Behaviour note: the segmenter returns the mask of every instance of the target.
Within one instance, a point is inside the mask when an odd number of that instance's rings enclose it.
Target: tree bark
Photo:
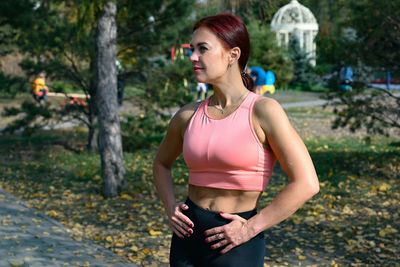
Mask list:
[[[97,153],[99,152],[98,135],[99,137],[98,120],[98,108],[96,103],[97,99],[96,95],[97,81],[96,75],[94,75],[90,78],[89,91],[89,95],[88,106],[89,110],[88,119],[88,126],[89,130],[88,135],[88,150]],[[96,60],[96,55],[92,55],[90,63],[90,73],[97,73]]]
[[[102,13],[99,18],[97,28],[96,43],[97,61],[97,92],[96,101],[98,109],[99,133],[99,146],[101,159],[103,186],[103,195],[106,197],[114,197],[120,194],[121,190],[125,185],[125,170],[123,162],[122,143],[121,139],[119,115],[118,116],[117,93],[116,51],[116,39],[117,35],[116,16],[116,3],[112,1],[108,1],[104,6]]]

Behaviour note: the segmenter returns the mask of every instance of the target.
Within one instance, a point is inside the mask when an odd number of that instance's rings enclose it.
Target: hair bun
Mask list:
[[[241,74],[242,80],[244,85],[248,90],[253,92],[254,86],[254,82],[250,75],[245,72],[242,72]]]

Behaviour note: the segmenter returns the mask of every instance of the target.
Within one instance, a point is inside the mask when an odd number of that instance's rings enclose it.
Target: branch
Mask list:
[[[84,90],[86,95],[87,88],[89,87],[85,84],[84,80],[79,77],[76,73],[78,73],[80,72],[73,59],[71,58],[73,57],[68,56],[67,52],[64,51],[64,55],[68,60],[71,64],[73,69],[75,72],[70,71],[67,67],[67,70],[70,74],[72,78],[78,82]]]

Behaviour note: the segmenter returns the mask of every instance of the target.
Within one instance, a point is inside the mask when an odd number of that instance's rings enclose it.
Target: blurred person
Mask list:
[[[255,85],[254,92],[257,94],[262,95],[263,87],[264,86],[266,85],[266,72],[260,67],[255,66],[250,68],[250,74],[254,81],[254,87]]]
[[[197,93],[197,101],[199,101],[203,100],[202,94],[203,95],[204,93],[204,98],[207,98],[208,89],[208,85],[204,83],[197,83],[196,89]]]
[[[253,80],[245,71],[250,51],[250,42],[246,27],[240,19],[230,14],[222,14],[201,19],[194,26],[191,44],[192,54],[190,58],[197,82],[212,84],[215,93],[203,101],[186,105],[177,112],[171,120],[166,134],[153,161],[153,174],[156,188],[163,203],[173,233],[170,252],[170,266],[263,266],[265,251],[264,231],[286,219],[319,191],[318,179],[310,156],[304,144],[291,125],[283,109],[275,100],[252,93]],[[276,160],[278,160],[290,181],[272,202],[258,212],[256,209],[259,198],[269,182]],[[172,170],[173,163],[182,152],[189,170],[188,187],[188,196],[185,202],[177,201],[174,192]]]
[[[45,72],[40,72],[32,82],[31,87],[32,85],[32,93],[35,100],[41,105],[47,101],[47,97],[49,90],[45,82],[46,75]]]

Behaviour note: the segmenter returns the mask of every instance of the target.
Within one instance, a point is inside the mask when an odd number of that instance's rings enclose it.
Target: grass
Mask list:
[[[100,195],[101,187],[100,160],[98,155],[85,151],[86,133],[73,129],[40,132],[30,137],[12,136],[0,136],[0,187],[23,199],[31,206],[40,210],[74,230],[72,237],[77,240],[91,239],[135,263],[145,266],[168,266],[169,241],[171,234],[152,181],[151,166],[155,148],[145,149],[123,154],[127,173],[127,186],[121,196],[113,199],[105,199]],[[400,261],[400,227],[398,223],[400,211],[400,139],[374,137],[367,143],[363,137],[345,135],[333,136],[308,136],[304,139],[312,157],[321,183],[321,192],[302,207],[298,212],[282,223],[266,231],[267,246],[266,266],[305,266],[309,265],[324,266],[396,266]],[[289,180],[278,164],[269,184],[260,201],[260,207],[267,206]],[[174,178],[178,198],[183,200],[186,194],[187,170],[181,157],[174,165]],[[304,125],[303,119],[312,117],[318,127],[324,126],[317,121],[327,118],[328,114],[320,113],[321,109],[299,109],[287,114],[299,125]]]

